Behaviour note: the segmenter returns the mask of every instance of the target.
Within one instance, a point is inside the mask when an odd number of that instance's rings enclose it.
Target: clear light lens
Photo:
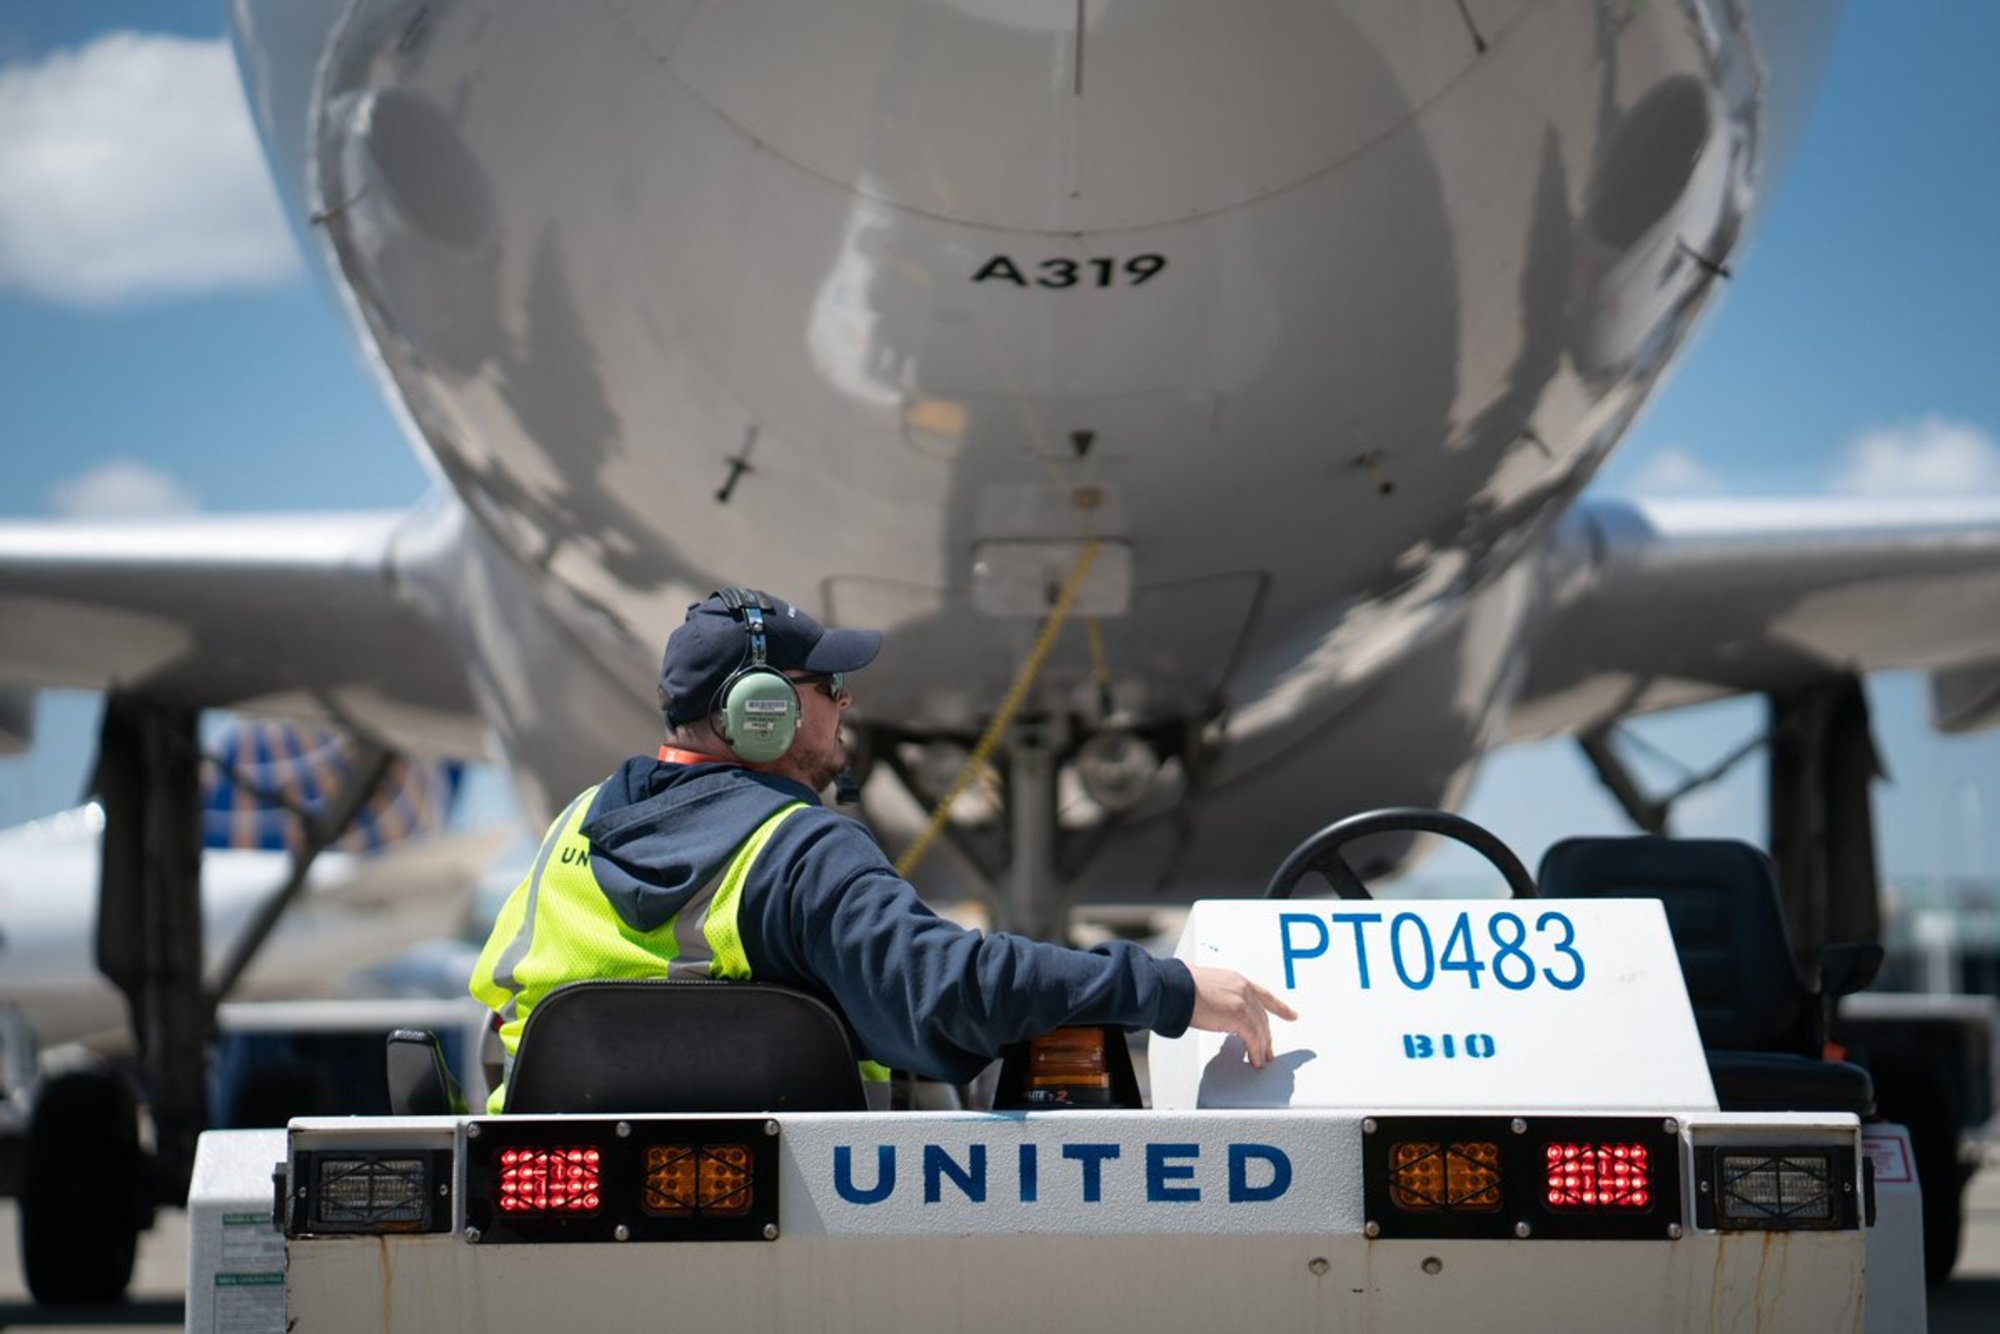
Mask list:
[[[1502,1204],[1499,1148],[1494,1142],[1405,1142],[1391,1145],[1390,1199],[1397,1208],[1410,1212],[1487,1213],[1498,1211]]]
[[[1718,1156],[1719,1196],[1722,1218],[1733,1221],[1762,1223],[1778,1220],[1793,1222],[1825,1222],[1834,1220],[1838,1190],[1830,1155],[1801,1153],[1774,1153],[1724,1154]]]
[[[417,1157],[321,1157],[318,1161],[314,1211],[316,1223],[340,1227],[423,1225],[429,1192],[425,1160]]]
[[[600,1151],[588,1146],[505,1148],[499,1155],[500,1174],[498,1200],[502,1213],[515,1216],[552,1213],[581,1214],[595,1213],[601,1204],[602,1179]]]

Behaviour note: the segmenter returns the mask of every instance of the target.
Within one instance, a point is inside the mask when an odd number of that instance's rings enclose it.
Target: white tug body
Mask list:
[[[697,1323],[742,1331],[1074,1328],[1428,1331],[1473,1318],[1493,1330],[1906,1330],[1924,1327],[1920,1240],[1904,1132],[1841,1113],[1720,1113],[1661,906],[1653,900],[1481,900],[1410,903],[1208,902],[1195,906],[1177,953],[1185,959],[1236,967],[1288,998],[1302,1018],[1276,1027],[1275,1061],[1253,1072],[1235,1042],[1202,1032],[1151,1043],[1151,1110],[356,1118],[295,1121],[289,1130],[205,1135],[192,1198],[190,1329],[535,1331]],[[277,1166],[283,1230],[272,1225],[273,1167]]]

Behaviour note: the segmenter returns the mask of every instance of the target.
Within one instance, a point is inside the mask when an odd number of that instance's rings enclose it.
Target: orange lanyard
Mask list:
[[[659,749],[657,757],[662,762],[684,765],[709,764],[732,764],[736,762],[729,759],[681,749],[664,743]]]

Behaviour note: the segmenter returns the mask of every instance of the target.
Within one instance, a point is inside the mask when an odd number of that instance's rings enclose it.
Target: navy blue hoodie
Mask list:
[[[592,849],[592,871],[621,918],[638,930],[658,929],[733,856],[757,827],[787,803],[808,803],[781,823],[753,866],[738,909],[742,942],[755,978],[813,991],[830,999],[851,1025],[867,1058],[922,1075],[962,1083],[990,1061],[1002,1045],[1072,1023],[1107,1024],[1177,1036],[1188,1026],[1196,993],[1189,969],[1177,960],[1156,960],[1134,944],[1114,943],[1083,952],[1011,935],[969,931],[935,916],[893,869],[865,827],[824,807],[801,783],[723,763],[683,766],[635,756],[603,783],[581,828]]]

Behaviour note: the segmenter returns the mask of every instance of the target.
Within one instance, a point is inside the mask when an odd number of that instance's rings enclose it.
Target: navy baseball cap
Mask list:
[[[681,726],[706,716],[727,678],[750,661],[750,637],[743,620],[734,615],[719,593],[689,606],[683,624],[672,632],[666,644],[659,681],[660,706],[669,726]],[[883,635],[877,630],[826,628],[791,603],[765,594],[771,608],[764,615],[767,664],[782,672],[855,672],[872,662],[880,650]]]

